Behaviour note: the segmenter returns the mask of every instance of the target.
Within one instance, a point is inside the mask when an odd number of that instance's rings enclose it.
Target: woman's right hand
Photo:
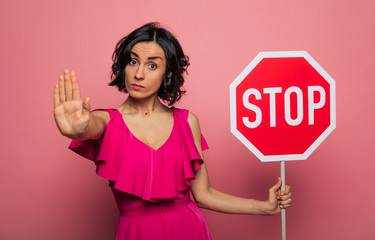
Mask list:
[[[57,126],[61,133],[63,135],[73,139],[76,139],[83,135],[90,122],[90,108],[89,98],[87,97],[82,101],[81,97],[80,88],[78,83],[77,78],[75,73],[68,70],[65,70],[63,75],[59,76],[59,81],[56,85],[54,89],[54,115]]]

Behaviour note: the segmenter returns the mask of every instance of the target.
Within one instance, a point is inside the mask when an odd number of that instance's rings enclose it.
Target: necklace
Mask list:
[[[140,110],[136,107],[129,101],[126,102],[126,103],[130,108],[135,110],[135,111],[139,112],[146,117],[149,117],[151,111],[153,111],[159,107],[160,103],[160,101],[157,101],[157,102],[153,108],[149,111],[142,111]]]

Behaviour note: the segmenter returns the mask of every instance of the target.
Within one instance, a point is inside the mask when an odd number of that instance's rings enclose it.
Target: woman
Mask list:
[[[181,89],[184,82],[183,75],[189,64],[189,59],[183,52],[181,46],[172,34],[155,23],[150,23],[139,28],[120,40],[113,55],[112,78],[110,85],[115,86],[121,91],[128,93],[127,99],[116,109],[98,109],[90,112],[90,105],[88,97],[82,101],[76,74],[65,70],[54,90],[54,114],[57,126],[63,135],[73,139],[70,148],[79,154],[94,161],[97,167],[97,174],[109,180],[120,214],[117,226],[116,239],[212,239],[205,219],[199,207],[226,213],[275,215],[283,208],[291,207],[291,195],[289,185],[285,191],[280,192],[281,180],[269,189],[269,199],[265,201],[240,198],[223,193],[211,187],[204,162],[202,150],[207,149],[207,145],[201,133],[197,117],[189,111],[165,106],[163,102],[171,106],[185,93]]]

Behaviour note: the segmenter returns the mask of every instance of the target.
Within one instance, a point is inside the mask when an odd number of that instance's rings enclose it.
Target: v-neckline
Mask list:
[[[164,142],[162,145],[161,145],[156,149],[150,146],[136,137],[129,128],[126,123],[121,113],[118,109],[115,109],[118,113],[120,116],[125,127],[131,136],[139,142],[150,149],[154,151],[157,151],[164,147],[167,143],[173,134],[175,128],[176,122],[175,111],[174,107],[169,108],[172,110],[173,118],[173,122],[172,129],[168,137]]]

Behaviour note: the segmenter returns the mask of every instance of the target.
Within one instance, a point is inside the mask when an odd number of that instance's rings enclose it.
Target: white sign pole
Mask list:
[[[281,224],[282,236],[282,240],[286,240],[286,209],[281,209]],[[281,176],[282,182],[281,191],[285,190],[285,161],[281,161],[280,163],[281,163],[280,167],[281,171]]]

